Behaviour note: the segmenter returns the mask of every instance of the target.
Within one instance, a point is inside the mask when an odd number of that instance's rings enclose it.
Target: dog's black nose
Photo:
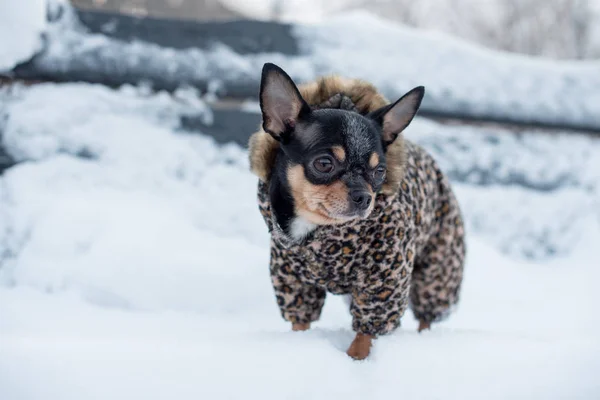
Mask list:
[[[351,191],[350,196],[356,207],[362,210],[367,209],[369,206],[371,201],[371,197],[370,193],[363,191],[355,190],[357,191]]]

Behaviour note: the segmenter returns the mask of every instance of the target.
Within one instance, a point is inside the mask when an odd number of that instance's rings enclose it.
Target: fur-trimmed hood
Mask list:
[[[314,109],[333,108],[354,111],[364,115],[380,108],[390,103],[377,90],[374,86],[367,82],[355,79],[348,79],[336,76],[331,76],[298,86],[301,94],[305,101]],[[251,136],[249,142],[249,154],[251,171],[267,184],[269,180],[279,146],[279,142],[261,128]],[[399,186],[404,174],[405,159],[404,138],[400,136],[386,149],[387,171],[386,180],[382,188],[381,192],[389,195],[397,193]]]

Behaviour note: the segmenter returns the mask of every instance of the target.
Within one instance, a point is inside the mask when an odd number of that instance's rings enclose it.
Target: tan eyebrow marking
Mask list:
[[[379,155],[375,152],[371,154],[369,161],[369,165],[371,168],[375,168],[379,163]]]
[[[346,158],[346,154],[344,149],[340,146],[334,146],[332,149],[332,151],[337,160],[341,162],[344,162]]]

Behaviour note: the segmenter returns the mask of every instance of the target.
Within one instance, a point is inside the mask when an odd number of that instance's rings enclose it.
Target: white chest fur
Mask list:
[[[290,234],[295,240],[299,240],[305,237],[315,229],[316,225],[308,221],[302,217],[296,217],[291,224]]]

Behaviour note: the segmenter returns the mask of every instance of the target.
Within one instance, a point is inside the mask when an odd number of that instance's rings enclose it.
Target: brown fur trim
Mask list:
[[[359,113],[364,114],[374,111],[388,104],[387,99],[379,93],[375,87],[368,82],[356,79],[350,79],[337,76],[329,76],[298,86],[301,95],[310,106],[317,106],[329,100],[334,96],[341,93],[350,98]],[[264,182],[269,182],[271,172],[279,146],[278,142],[261,128],[249,138],[249,147],[250,167],[252,172]],[[382,190],[384,194],[394,194],[397,190],[404,173],[404,165],[405,159],[403,137],[398,137],[394,143],[389,146],[386,153],[387,163],[387,177]]]
[[[260,128],[261,129],[252,135],[249,140],[249,154],[251,171],[260,178],[263,182],[267,183],[270,178],[272,168],[275,162],[275,158],[280,144],[269,134]]]
[[[387,168],[386,175],[386,179],[382,187],[381,192],[387,195],[393,195],[397,193],[401,182],[404,176],[406,159],[406,154],[403,137],[399,136],[393,143],[388,146],[386,153]]]
[[[327,101],[333,96],[339,93],[343,93],[351,99],[355,105],[359,113],[364,114],[374,111],[388,104],[388,102],[377,90],[374,86],[367,82],[361,80],[345,78],[337,76],[322,77],[316,81],[299,86],[300,93],[309,105],[315,106]]]

